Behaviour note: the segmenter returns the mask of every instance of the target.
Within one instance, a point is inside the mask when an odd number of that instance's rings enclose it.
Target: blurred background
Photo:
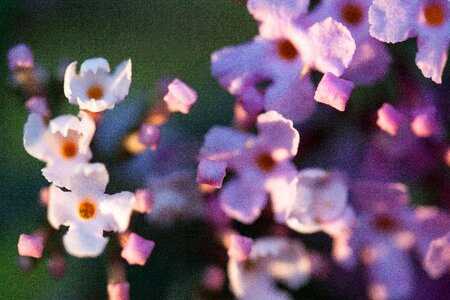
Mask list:
[[[105,254],[96,259],[68,258],[67,276],[59,281],[51,280],[46,271],[45,261],[41,261],[33,272],[24,275],[17,267],[17,243],[20,233],[30,233],[46,219],[46,212],[38,203],[39,189],[47,184],[40,171],[44,164],[25,153],[22,145],[23,129],[27,116],[22,95],[12,88],[6,61],[7,49],[18,43],[27,43],[33,51],[35,62],[46,69],[53,95],[60,95],[50,100],[59,108],[55,114],[76,113],[76,108],[68,105],[63,93],[62,82],[57,80],[67,63],[75,60],[81,62],[89,58],[101,56],[109,61],[112,69],[124,59],[131,58],[133,65],[133,79],[129,96],[122,106],[149,105],[155,100],[155,84],[163,76],[176,76],[196,89],[200,98],[189,115],[176,116],[173,122],[187,131],[192,139],[200,143],[205,132],[214,124],[230,125],[233,114],[234,99],[221,89],[210,73],[210,53],[223,47],[249,41],[257,32],[257,25],[240,1],[222,0],[155,0],[149,1],[127,0],[67,1],[45,0],[1,0],[0,5],[0,70],[0,158],[1,162],[0,183],[0,286],[0,299],[106,299],[106,285]],[[145,267],[129,267],[132,299],[189,299],[198,287],[203,268],[210,262],[211,257],[204,257],[202,247],[208,247],[209,234],[204,223],[178,224],[167,230],[150,229],[148,234],[156,243],[156,248]],[[368,142],[364,126],[354,127],[355,122],[361,124],[370,114],[372,124],[374,114],[383,102],[393,102],[396,96],[393,85],[393,76],[391,72],[384,81],[369,88],[357,88],[352,95],[347,111],[340,115],[332,109],[321,107],[319,113],[325,112],[332,122],[323,119],[308,125],[306,129],[317,124],[323,128],[322,135],[314,139],[316,149],[310,147],[296,162],[299,167],[341,167],[348,172],[360,165],[363,148]],[[414,64],[415,40],[390,48],[403,67],[418,74]],[[415,203],[428,204],[437,202],[431,184],[411,186]],[[331,295],[321,293],[320,288],[313,284],[300,292],[303,297],[332,299]],[[332,132],[339,142],[352,141],[345,150],[334,148],[323,142]],[[344,160],[335,159],[343,151],[351,151]],[[448,82],[448,65],[443,81]],[[333,130],[338,126],[343,129],[338,132]],[[139,123],[137,119],[128,121]]]

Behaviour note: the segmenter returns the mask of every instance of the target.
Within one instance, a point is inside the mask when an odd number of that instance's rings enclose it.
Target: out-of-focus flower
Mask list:
[[[158,178],[154,177],[149,178],[148,182],[153,195],[153,206],[152,210],[147,216],[148,221],[163,226],[169,226],[178,221],[185,221],[195,219],[200,219],[204,217],[205,208],[199,190],[195,183],[193,174],[187,171],[178,171],[166,176]]]
[[[79,105],[80,109],[85,109],[94,112],[99,112],[108,109],[114,108],[115,104],[123,100],[127,96],[131,82],[132,71],[131,70],[131,60],[127,60],[123,62],[118,66],[113,74],[110,74],[110,67],[108,62],[102,58],[95,58],[84,61],[81,65],[79,74],[76,74],[77,62],[73,62],[67,67],[64,80],[64,92],[70,103]]]
[[[433,240],[430,245],[425,258],[424,263],[424,268],[431,277],[436,278],[440,277],[450,270],[450,232],[444,236],[440,238]]]
[[[87,164],[78,166],[72,174],[70,178],[71,192],[64,192],[53,184],[50,188],[50,195],[48,209],[48,221],[54,228],[58,229],[61,225],[70,226],[63,239],[64,245],[67,252],[72,255],[80,257],[94,257],[100,255],[109,239],[103,236],[104,231],[124,232],[128,227],[134,201],[134,195],[129,192],[123,192],[112,195],[104,194],[109,179],[109,175],[104,165],[99,163],[94,164]]]
[[[121,282],[117,283],[109,283],[107,287],[107,289],[109,300],[129,300],[130,298],[129,294],[130,286],[128,282]]]
[[[350,32],[356,43],[356,50],[352,61],[341,77],[351,81],[356,84],[371,84],[383,78],[387,71],[391,60],[389,53],[383,43],[371,37],[369,33],[368,10],[373,0],[322,0],[319,4],[310,14],[299,20],[307,26],[330,17],[343,24]]]
[[[205,288],[209,291],[216,292],[220,292],[223,288],[225,284],[226,276],[222,268],[219,267],[214,265],[212,265],[207,267],[203,273],[202,278],[202,283],[204,287]]]
[[[37,96],[30,98],[25,104],[25,105],[29,114],[33,113],[38,115],[45,119],[49,117],[50,117],[50,111],[47,100],[46,98]]]
[[[309,78],[309,69],[316,69],[323,73],[330,72],[337,76],[341,75],[352,59],[355,48],[355,43],[348,30],[341,24],[330,18],[306,28],[299,25],[296,21],[299,17],[307,13],[309,1],[276,0],[250,0],[247,4],[248,10],[259,23],[259,35],[251,42],[241,45],[222,49],[212,54],[212,72],[222,86],[241,101],[243,107],[249,114],[253,115],[265,110],[274,110],[286,117],[296,122],[304,121],[314,110],[313,93],[314,88]],[[327,48],[323,45],[334,45]]]
[[[223,171],[227,167],[235,173],[235,177],[226,183],[219,196],[223,208],[229,216],[245,223],[252,223],[260,214],[267,202],[267,194],[271,194],[273,210],[278,221],[284,222],[285,207],[295,195],[296,168],[290,160],[296,155],[299,142],[299,135],[293,126],[292,121],[286,119],[274,110],[258,116],[257,125],[259,132],[258,137],[228,128],[220,127],[214,127],[207,134],[203,145],[200,151],[200,161],[206,160],[226,163],[221,165]],[[210,171],[200,168],[199,173],[211,173]],[[217,170],[218,166],[214,166],[214,173],[221,173]],[[201,175],[196,178],[204,179],[209,177]]]
[[[121,255],[129,264],[138,265],[145,265],[148,258],[152,252],[155,244],[153,241],[147,240],[138,235],[134,233],[132,233],[127,237],[125,245],[122,250]]]
[[[170,112],[180,112],[184,114],[188,114],[192,106],[197,100],[197,95],[196,91],[182,81],[178,79],[174,79],[168,86],[168,93],[164,97],[164,99]]]
[[[292,289],[298,289],[308,281],[311,270],[311,262],[310,257],[301,243],[295,240],[276,237],[268,237],[255,240],[249,257],[246,261],[236,260],[232,255],[229,259],[228,266],[228,274],[231,290],[238,299],[272,299],[291,299],[288,293],[278,289],[275,281],[279,281],[286,285]]]
[[[409,121],[409,125],[412,132],[418,137],[424,138],[429,137],[438,133],[440,129],[440,125],[437,116],[437,112],[435,107],[431,105],[415,109],[408,113],[403,113],[394,108],[392,105],[385,103],[377,112],[378,115],[377,124],[382,130],[387,132],[392,135],[396,135],[402,125],[405,121]]]
[[[148,148],[154,150],[156,149],[160,141],[161,131],[159,127],[151,124],[145,124],[145,123],[141,125],[139,132],[139,142],[146,146]]]
[[[349,192],[347,180],[340,172],[334,171],[330,172],[320,169],[305,169],[298,173],[296,191],[296,196],[287,210],[286,215],[286,224],[292,229],[301,233],[311,233],[322,231],[333,237],[333,256],[338,260],[343,260],[348,254],[348,248],[345,244],[350,237],[356,222],[356,217],[352,207],[348,204]]]
[[[251,252],[253,241],[252,239],[247,237],[236,234],[233,234],[229,237],[228,256],[238,261],[243,261],[247,260]]]
[[[430,218],[420,221],[421,211],[429,212],[430,208],[420,208],[414,209],[407,206],[409,200],[408,189],[402,184],[387,184],[371,182],[359,182],[354,184],[351,191],[354,196],[354,206],[358,214],[358,225],[348,242],[351,252],[343,263],[347,263],[359,256],[366,268],[369,279],[368,295],[372,299],[401,299],[410,297],[414,289],[415,273],[413,267],[413,261],[408,251],[415,249],[420,253],[422,248],[431,240],[438,237],[442,234],[442,227],[448,228],[450,221],[449,217],[441,218],[440,225],[430,226],[426,223]],[[435,218],[437,214],[427,214]],[[436,212],[435,208],[430,210]]]
[[[95,132],[95,124],[91,118],[83,112],[79,112],[79,118],[71,115],[63,115],[51,120],[47,126],[41,116],[34,114],[30,114],[24,128],[24,138],[23,138],[25,150],[32,156],[47,163],[46,167],[41,171],[47,180],[59,186],[70,189],[69,177],[77,165],[88,162],[91,158],[92,154],[90,148],[90,143]]]
[[[370,35],[384,42],[395,43],[400,42],[413,37],[417,37],[418,51],[416,57],[416,64],[422,72],[425,77],[430,78],[437,83],[442,83],[442,75],[447,59],[447,55],[450,38],[450,2],[447,0],[417,0],[407,1],[397,0],[393,1],[387,0],[374,0],[369,10]]]
[[[8,66],[11,72],[17,69],[26,68],[32,68],[34,64],[33,54],[31,50],[27,45],[23,44],[18,44],[10,49],[7,56],[8,62]]]

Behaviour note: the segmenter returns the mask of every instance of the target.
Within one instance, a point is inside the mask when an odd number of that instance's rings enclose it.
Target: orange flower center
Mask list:
[[[78,210],[79,216],[81,219],[87,220],[91,219],[95,216],[96,212],[96,206],[91,200],[87,199],[82,201],[81,201],[78,206]]]
[[[428,25],[433,27],[442,25],[445,21],[445,12],[442,6],[436,3],[426,5],[423,12],[425,17],[426,22]]]
[[[74,141],[70,140],[64,140],[61,146],[60,152],[63,158],[70,159],[74,157],[75,157],[78,151],[78,147],[76,143]]]
[[[280,57],[284,60],[290,61],[295,59],[297,57],[298,53],[298,52],[294,45],[288,40],[285,39],[278,42],[277,47],[278,53]]]
[[[394,231],[397,227],[397,224],[395,220],[391,217],[386,215],[382,215],[375,218],[375,224],[374,224],[376,229],[382,232],[390,232]]]
[[[89,99],[99,100],[103,98],[104,94],[103,89],[101,86],[97,85],[93,85],[88,88],[86,94]]]
[[[262,153],[257,157],[256,162],[257,165],[262,171],[267,172],[271,172],[276,166],[276,162],[269,153]]]
[[[361,8],[357,5],[353,4],[347,4],[341,8],[341,15],[345,22],[351,25],[357,25],[362,21],[363,17],[363,12]]]

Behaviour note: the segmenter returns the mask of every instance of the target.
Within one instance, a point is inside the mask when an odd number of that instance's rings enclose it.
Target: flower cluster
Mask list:
[[[82,63],[78,73],[76,61],[65,68],[63,90],[67,101],[80,109],[77,115],[64,114],[53,118],[43,78],[34,65],[33,53],[26,45],[18,45],[8,52],[8,64],[14,82],[28,99],[25,106],[29,113],[24,129],[23,145],[30,155],[46,163],[41,172],[50,185],[41,190],[41,203],[47,208],[47,222],[33,233],[20,235],[18,248],[23,270],[32,263],[28,259],[49,255],[49,273],[58,278],[64,273],[63,251],[77,257],[96,257],[106,252],[108,256],[108,294],[111,299],[129,299],[130,287],[126,275],[126,264],[144,266],[155,245],[146,229],[150,226],[172,236],[177,224],[202,226],[201,234],[188,235],[189,255],[199,249],[205,252],[198,255],[206,267],[193,295],[194,299],[221,299],[230,293],[239,299],[296,299],[303,291],[321,285],[320,297],[387,299],[434,299],[445,294],[440,285],[447,282],[450,268],[450,243],[449,184],[450,148],[448,144],[448,103],[442,100],[448,95],[448,87],[435,85],[442,82],[450,38],[450,2],[446,0],[324,0],[312,3],[308,0],[247,0],[246,8],[258,24],[258,33],[251,41],[217,50],[211,54],[211,73],[221,87],[236,98],[233,126],[216,125],[207,130],[201,142],[181,126],[185,119],[169,122],[173,113],[188,114],[197,100],[197,91],[177,78],[163,76],[156,86],[156,101],[148,108],[128,100],[132,73],[131,59],[120,63],[113,72],[105,58],[93,58]],[[399,61],[398,54],[385,44],[399,42],[417,36],[416,64],[427,80],[420,80]],[[377,95],[370,104],[354,99]],[[135,192],[120,191],[127,185]],[[346,109],[349,102],[359,109]],[[98,160],[109,162],[108,168]],[[120,192],[107,194],[106,189]],[[316,102],[333,107],[337,112]]]

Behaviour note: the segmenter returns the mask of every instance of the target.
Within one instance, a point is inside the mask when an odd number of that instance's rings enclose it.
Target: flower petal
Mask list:
[[[132,66],[131,59],[128,59],[117,66],[115,71],[112,77],[112,80],[109,87],[116,98],[120,101],[124,99],[128,94],[131,83],[132,71]],[[119,101],[115,101],[115,103],[117,102]]]
[[[98,195],[103,194],[109,181],[109,174],[104,164],[98,163],[92,164],[81,164],[73,171],[73,175],[71,176],[70,185],[73,192],[82,197],[88,196]]]
[[[87,228],[80,227],[70,226],[68,232],[64,235],[63,240],[64,245],[67,252],[72,255],[78,257],[95,257],[100,255],[103,251],[109,239],[102,236],[97,233],[88,231]]]
[[[315,94],[314,99],[318,102],[326,104],[340,111],[345,111],[346,104],[355,85],[350,81],[337,77],[332,74],[327,72],[320,81]]]
[[[91,72],[91,73],[96,74],[100,71],[100,72],[109,73],[110,71],[110,67],[108,62],[105,58],[97,57],[99,58],[95,58],[89,59],[83,62],[80,67],[80,76],[82,77],[86,75],[86,73]]]
[[[64,192],[59,188],[52,184],[49,188],[49,200],[48,204],[47,217],[49,222],[55,229],[59,229],[60,225],[70,225],[70,221],[73,219],[74,215],[77,210],[76,205],[76,201],[73,197],[73,194],[69,192]]]
[[[125,231],[128,227],[130,220],[134,202],[135,198],[134,194],[130,192],[122,192],[112,195],[104,195],[100,201],[99,208],[102,213],[103,214],[108,216],[109,221],[107,227],[103,229],[109,231],[121,232]]]
[[[416,64],[426,78],[431,78],[435,83],[441,84],[443,71],[447,61],[449,44],[442,41],[440,36],[432,36],[424,37],[422,36],[418,38],[418,51],[416,55]]]
[[[51,137],[47,130],[47,128],[41,116],[34,114],[30,114],[24,127],[24,136],[23,141],[25,150],[32,156],[38,159],[43,161],[47,161],[51,155],[52,150],[51,149],[52,145],[51,141]]]

